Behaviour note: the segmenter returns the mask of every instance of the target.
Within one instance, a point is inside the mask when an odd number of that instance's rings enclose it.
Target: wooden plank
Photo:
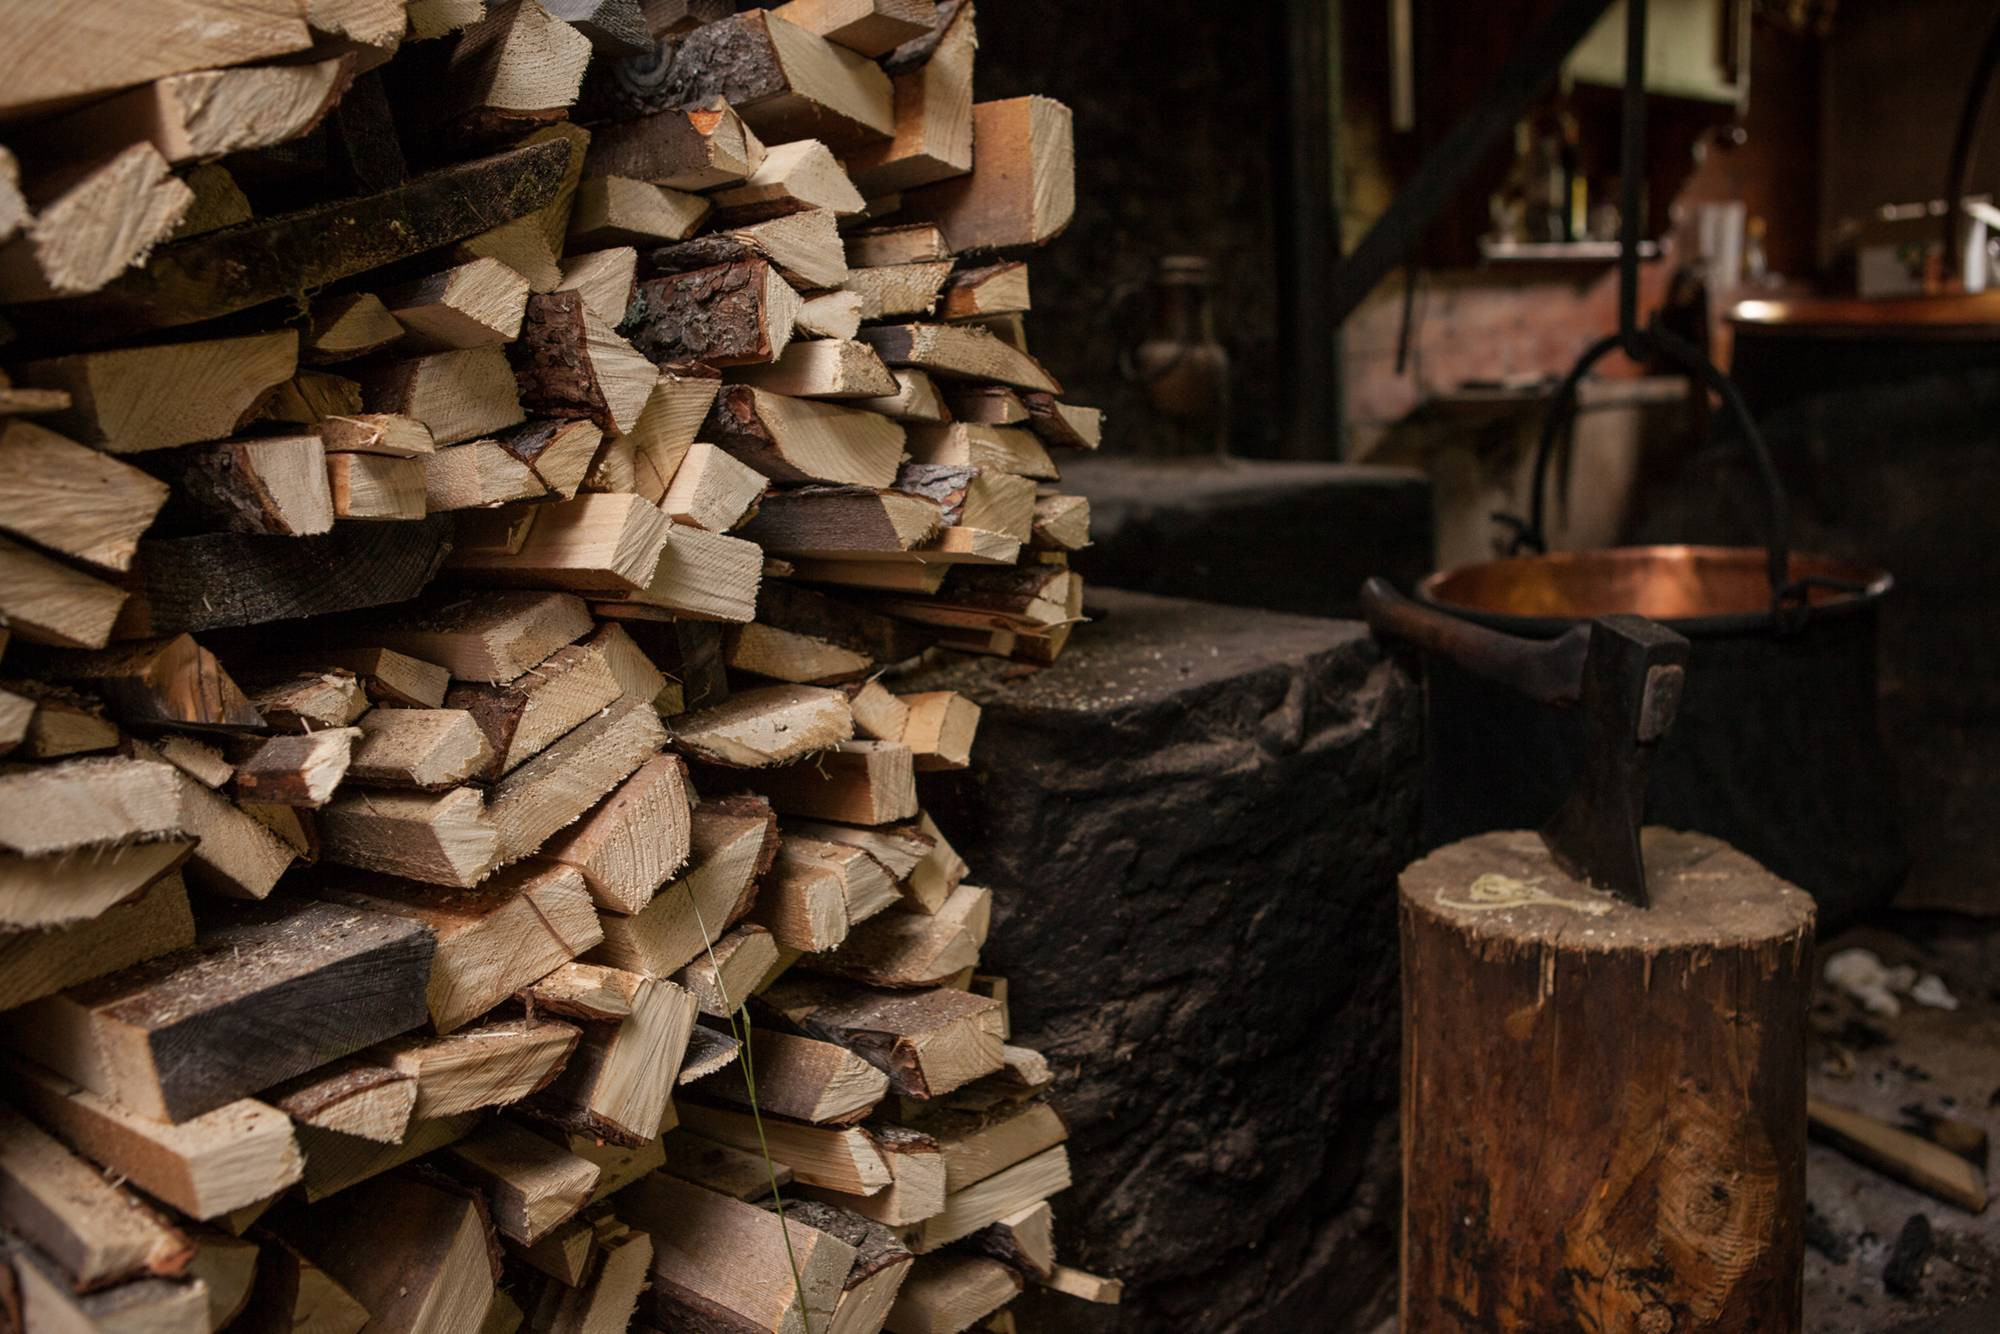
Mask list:
[[[169,874],[135,897],[67,927],[13,932],[0,937],[0,1009],[11,1009],[91,979],[193,944],[195,931],[187,893],[180,875]]]
[[[431,933],[411,921],[329,904],[286,902],[243,907],[206,926],[191,953],[156,959],[33,1003],[6,1041],[44,1066],[139,1113],[176,1121],[192,1118],[422,1022],[423,994],[435,946]]]

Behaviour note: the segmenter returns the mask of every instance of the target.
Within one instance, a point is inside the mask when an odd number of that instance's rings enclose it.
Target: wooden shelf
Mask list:
[[[1529,242],[1497,241],[1483,237],[1478,244],[1482,261],[1489,264],[1591,265],[1616,263],[1619,257],[1619,244],[1615,241]],[[1639,254],[1642,261],[1658,258],[1662,252],[1660,244],[1652,239],[1639,242]]]
[[[1875,299],[1852,297],[1791,296],[1739,301],[1730,311],[1729,319],[1739,336],[1764,334],[1832,338],[1872,338],[1895,337],[1925,340],[1973,340],[2000,339],[2000,290],[1971,294]]]

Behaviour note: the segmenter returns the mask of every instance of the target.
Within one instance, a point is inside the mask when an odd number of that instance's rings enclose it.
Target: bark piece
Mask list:
[[[637,350],[654,362],[698,360],[714,366],[775,361],[787,344],[801,302],[796,293],[771,265],[761,260],[744,260],[640,281],[625,323]]]

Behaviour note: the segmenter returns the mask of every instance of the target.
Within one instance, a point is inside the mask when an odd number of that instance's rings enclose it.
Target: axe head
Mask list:
[[[1585,747],[1579,782],[1541,832],[1545,843],[1563,871],[1643,908],[1648,901],[1639,834],[1651,753],[1672,728],[1679,703],[1690,646],[1685,637],[1642,617],[1620,614],[1592,621],[1578,701],[1583,716]]]

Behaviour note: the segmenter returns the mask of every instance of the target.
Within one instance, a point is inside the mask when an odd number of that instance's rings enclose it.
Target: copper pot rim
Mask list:
[[[1772,625],[1766,548],[1692,545],[1653,545],[1556,552],[1460,565],[1428,575],[1416,586],[1418,599],[1441,610],[1500,629],[1524,633],[1556,634],[1581,620],[1619,612],[1638,612],[1684,633],[1711,634],[1762,630]],[[1870,609],[1893,588],[1893,576],[1881,568],[1829,555],[1794,551],[1789,554],[1789,577],[1834,580],[1856,588],[1816,587],[1810,589],[1811,620],[1856,614]],[[1635,599],[1631,590],[1651,585],[1653,591]]]

